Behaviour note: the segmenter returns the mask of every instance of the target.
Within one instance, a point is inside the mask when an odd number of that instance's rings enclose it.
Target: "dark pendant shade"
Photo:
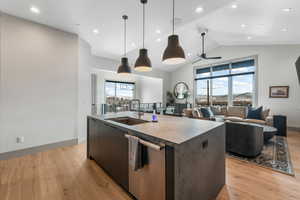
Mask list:
[[[180,47],[178,35],[170,35],[168,39],[168,45],[165,51],[164,50],[163,59],[163,63],[166,64],[180,64],[184,62],[185,62],[185,55],[184,51],[181,46]]]
[[[138,59],[136,61],[135,66],[135,70],[138,71],[143,72],[147,72],[152,70],[152,65],[150,60],[148,56],[148,50],[146,49],[140,49],[140,51]]]
[[[117,73],[120,74],[129,74],[131,73],[131,69],[128,62],[128,58],[127,57],[123,57],[121,60],[121,64],[118,68],[118,69]]]

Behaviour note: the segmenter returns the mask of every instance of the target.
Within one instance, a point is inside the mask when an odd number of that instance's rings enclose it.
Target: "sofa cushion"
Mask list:
[[[255,108],[249,107],[248,110],[247,119],[255,119],[262,120],[262,111],[263,107]]]
[[[230,117],[225,117],[224,119],[225,121],[238,122],[244,122],[244,119],[240,117],[228,116]]]
[[[226,116],[231,116],[243,118],[246,118],[247,108],[248,107],[240,106],[229,106],[227,110]]]
[[[261,114],[261,118],[262,120],[266,120],[270,113],[270,109],[265,109],[267,110],[263,110]]]
[[[266,121],[262,120],[254,119],[244,119],[244,121],[248,123],[252,123],[264,125],[266,124]]]
[[[210,107],[202,107],[200,110],[202,114],[203,117],[206,118],[212,118],[214,116],[213,112],[212,112]]]
[[[212,106],[210,107],[212,112],[213,112],[214,115],[221,115],[221,107],[219,106]]]
[[[221,109],[221,113],[219,114],[226,116],[227,114],[227,106],[222,106]]]

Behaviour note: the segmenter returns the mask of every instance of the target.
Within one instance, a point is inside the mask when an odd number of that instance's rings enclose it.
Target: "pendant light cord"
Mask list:
[[[143,48],[145,48],[145,3],[143,3]]]
[[[203,55],[205,51],[204,48],[204,36],[206,35],[202,34],[202,53]]]
[[[126,24],[126,18],[124,18],[124,57],[126,57],[126,36],[127,38],[126,31],[126,27],[127,29]]]
[[[173,26],[173,30],[172,31],[174,36],[175,30],[175,0],[173,0],[173,21],[172,22]]]

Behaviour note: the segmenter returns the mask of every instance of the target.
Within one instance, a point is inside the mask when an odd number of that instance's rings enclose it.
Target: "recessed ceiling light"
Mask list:
[[[95,35],[99,34],[99,30],[98,29],[94,29],[93,32]]]
[[[244,28],[248,25],[245,24],[241,24],[241,27]]]
[[[40,12],[39,8],[38,8],[35,6],[31,6],[30,9],[31,12],[36,14],[40,14]]]
[[[156,32],[157,34],[161,34],[161,30],[157,29]]]
[[[161,42],[161,38],[159,38],[155,40],[158,42]]]
[[[237,4],[233,4],[232,3],[231,8],[236,9],[238,7]]]
[[[282,10],[282,11],[287,12],[291,12],[292,10],[292,8],[285,8],[283,9]]]
[[[250,36],[248,36],[247,39],[250,40],[253,38]]]
[[[283,32],[287,32],[288,31],[287,28],[284,28],[280,30]]]
[[[196,13],[200,13],[203,12],[204,9],[201,7],[197,7],[195,11]]]

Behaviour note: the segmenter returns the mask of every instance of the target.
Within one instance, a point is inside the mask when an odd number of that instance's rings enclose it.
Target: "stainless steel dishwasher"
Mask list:
[[[147,156],[147,162],[142,169],[135,171],[129,167],[129,191],[136,199],[141,200],[166,200],[166,180],[165,171],[166,171],[165,149],[163,146],[157,145],[144,140],[140,140],[140,142],[145,148]]]

